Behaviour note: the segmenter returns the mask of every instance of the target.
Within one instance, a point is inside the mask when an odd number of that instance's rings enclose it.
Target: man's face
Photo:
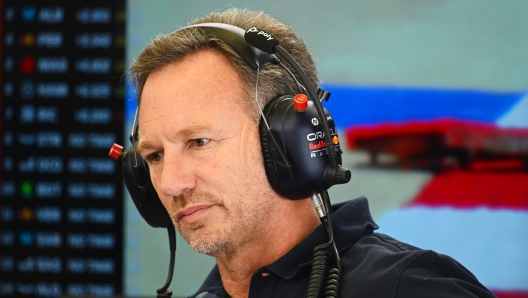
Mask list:
[[[150,74],[143,89],[139,120],[139,151],[148,164],[153,184],[163,204],[168,211],[177,229],[195,250],[215,256],[224,253],[229,253],[235,248],[258,238],[267,228],[265,223],[276,195],[267,182],[262,161],[257,125],[238,101],[245,100],[247,96],[243,91],[243,83],[224,56],[215,51],[207,50],[193,54],[180,61],[164,67]]]

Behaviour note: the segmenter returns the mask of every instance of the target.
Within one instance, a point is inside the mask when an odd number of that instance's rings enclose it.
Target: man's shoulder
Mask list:
[[[397,240],[387,235],[376,233],[364,234],[351,248],[341,253],[342,275],[341,294],[352,293],[360,297],[494,297],[485,287],[481,285],[472,273],[459,263],[450,257],[431,250],[424,250]]]
[[[364,279],[364,281],[373,280],[380,281],[380,278],[387,281],[397,281],[398,277],[414,260],[432,251],[423,250],[383,234],[376,233],[364,234],[352,247],[347,250],[340,252],[343,269],[345,276],[354,276],[354,279]]]

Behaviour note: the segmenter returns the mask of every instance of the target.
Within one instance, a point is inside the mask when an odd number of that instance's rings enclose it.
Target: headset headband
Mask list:
[[[256,70],[270,63],[277,63],[278,61],[277,57],[273,54],[266,53],[248,44],[244,39],[245,30],[233,25],[220,23],[203,23],[201,24],[191,25],[180,29],[176,32],[190,28],[197,28],[202,29],[205,33],[207,35],[215,37],[220,41],[231,47],[250,67]]]

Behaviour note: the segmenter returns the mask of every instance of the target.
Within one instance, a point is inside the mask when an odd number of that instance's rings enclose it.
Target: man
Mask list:
[[[153,185],[177,229],[194,250],[215,257],[217,264],[197,294],[207,292],[212,297],[305,297],[309,281],[310,267],[314,247],[327,241],[325,231],[310,200],[291,200],[282,196],[271,187],[264,168],[258,126],[260,112],[254,100],[257,74],[232,48],[192,27],[158,37],[140,55],[131,67],[130,73],[137,86],[139,102],[139,152],[148,165]],[[334,233],[342,264],[340,297],[494,297],[464,268],[449,257],[418,249],[372,231],[377,227],[370,217],[366,200],[361,198],[334,208]],[[245,29],[255,27],[271,32],[301,65],[314,87],[318,81],[313,61],[304,44],[289,27],[262,13],[232,9],[225,12],[212,14],[191,23],[226,23]],[[271,64],[259,69],[258,97],[262,106],[279,95],[296,93],[297,85],[286,72],[276,65]]]

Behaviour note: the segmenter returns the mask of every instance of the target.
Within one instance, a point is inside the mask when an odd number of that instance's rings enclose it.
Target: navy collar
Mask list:
[[[364,233],[370,233],[378,227],[373,220],[370,214],[367,198],[362,197],[346,202],[337,204],[332,206],[333,213],[332,218],[333,220],[334,236],[337,248],[340,252],[348,250]],[[319,225],[315,230],[296,246],[283,256],[273,263],[265,267],[280,277],[287,280],[292,279],[302,272],[309,270],[312,260],[312,252],[314,247],[327,241],[327,236],[325,231],[323,225]],[[197,292],[189,297],[195,297],[199,294],[205,292],[218,294],[225,293],[222,283],[220,274],[217,266],[215,266]]]

